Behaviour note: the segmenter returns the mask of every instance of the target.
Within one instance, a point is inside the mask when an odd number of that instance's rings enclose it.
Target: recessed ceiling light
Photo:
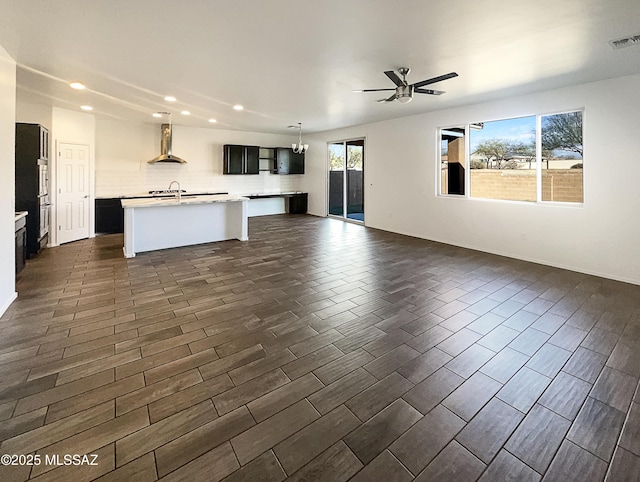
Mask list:
[[[91,111],[93,110],[92,106],[87,105],[84,105],[80,106],[81,109],[85,111]]]
[[[77,81],[72,81],[74,82],[70,82],[69,85],[72,89],[79,90],[83,90],[87,87],[81,82]]]
[[[175,102],[176,100],[177,99],[173,96],[166,96],[165,95],[164,100],[170,102]]]
[[[190,115],[190,112],[188,110],[184,110],[180,112],[182,113],[181,114],[186,116]]]
[[[158,112],[154,113],[153,112],[152,116],[158,118],[162,117],[162,114]]]
[[[237,104],[233,106],[233,109],[239,111],[243,110],[243,106],[239,104]]]
[[[217,121],[216,119],[212,118],[211,118],[207,121],[210,123],[216,123]]]

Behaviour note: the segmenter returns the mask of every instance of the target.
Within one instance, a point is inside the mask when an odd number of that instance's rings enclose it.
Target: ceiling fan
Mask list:
[[[396,100],[402,103],[407,103],[412,100],[414,92],[423,94],[438,95],[446,93],[443,91],[421,88],[427,85],[435,83],[452,78],[457,77],[457,73],[453,72],[411,84],[406,83],[406,75],[410,72],[409,68],[402,67],[397,70],[402,77],[401,79],[394,71],[384,71],[385,75],[396,85],[396,88],[372,89],[355,90],[352,92],[364,92],[387,91],[395,90],[394,94],[387,98],[378,100],[378,102],[390,102]]]

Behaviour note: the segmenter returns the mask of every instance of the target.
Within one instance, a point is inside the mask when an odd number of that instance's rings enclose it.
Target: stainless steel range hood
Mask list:
[[[148,161],[148,163],[153,164],[160,162],[168,162],[179,163],[183,164],[187,162],[183,159],[176,156],[172,155],[172,126],[169,122],[169,124],[161,124],[161,146],[160,148],[161,154],[152,160]]]

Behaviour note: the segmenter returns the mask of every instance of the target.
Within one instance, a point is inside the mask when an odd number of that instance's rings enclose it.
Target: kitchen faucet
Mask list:
[[[174,180],[172,180],[168,188],[169,192],[170,191],[174,183],[176,183],[178,187],[176,194],[176,199],[177,197],[178,202],[181,202],[181,189],[180,184],[178,181]]]

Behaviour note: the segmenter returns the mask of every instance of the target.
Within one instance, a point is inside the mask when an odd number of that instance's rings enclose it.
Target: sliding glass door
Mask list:
[[[329,215],[364,223],[364,139],[351,140],[329,143],[328,147],[329,163],[329,180],[328,211]]]

